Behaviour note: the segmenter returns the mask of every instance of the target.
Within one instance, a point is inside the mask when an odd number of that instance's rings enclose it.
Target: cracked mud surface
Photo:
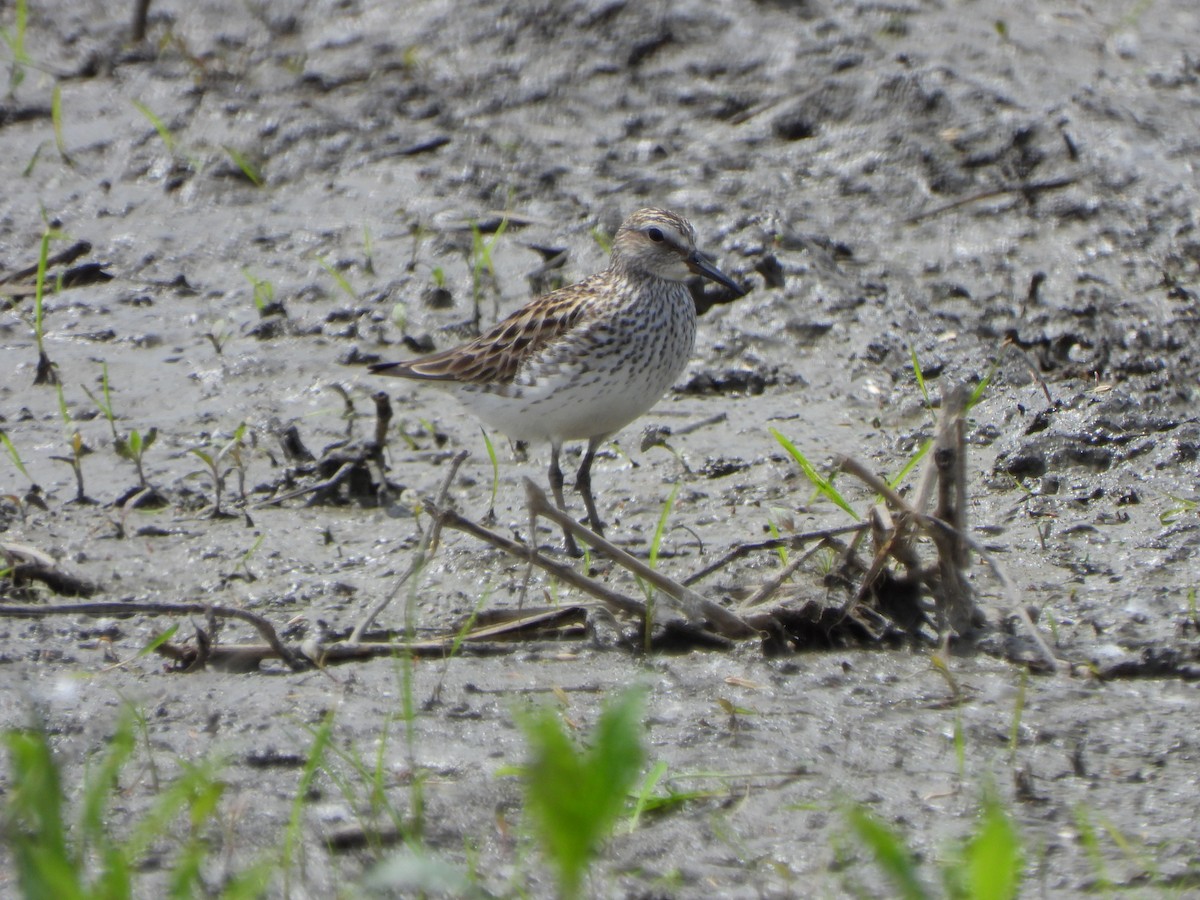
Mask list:
[[[45,213],[114,277],[48,297],[45,344],[90,455],[82,460],[89,505],[78,503],[56,391],[36,386],[31,297],[12,298],[0,318],[0,420],[30,474],[0,460],[0,493],[23,496],[36,481],[47,508],[0,501],[0,540],[36,546],[102,588],[95,599],[238,604],[273,619],[350,628],[410,564],[417,520],[358,505],[304,507],[302,499],[220,521],[203,516],[212,491],[192,448],[217,447],[247,422],[246,490],[279,484],[287,462],[276,436],[291,425],[314,453],[346,436],[345,391],[369,436],[372,392],[389,389],[396,413],[388,459],[405,501],[435,493],[455,451],[471,451],[450,495],[463,513],[482,519],[491,498],[491,466],[476,422],[437,390],[371,378],[362,363],[452,345],[473,317],[470,224],[519,213],[495,245],[479,311],[485,324],[560,277],[571,281],[604,265],[594,227],[611,233],[629,210],[654,203],[685,213],[723,269],[754,290],[702,316],[695,358],[675,390],[598,460],[593,477],[611,538],[644,556],[672,483],[681,485],[659,566],[681,578],[775,523],[801,531],[844,524],[846,516],[814,492],[768,431],[778,429],[821,465],[840,452],[895,474],[934,428],[911,370],[915,352],[932,394],[995,374],[968,427],[969,522],[1034,608],[1070,674],[1029,678],[1013,754],[1009,747],[1022,670],[985,652],[954,657],[950,666],[967,699],[956,706],[925,650],[815,649],[768,661],[754,648],[638,659],[623,648],[581,641],[450,662],[438,705],[418,716],[415,763],[428,773],[425,844],[460,865],[470,855],[486,889],[551,894],[549,877],[521,838],[519,784],[495,772],[523,757],[513,706],[561,687],[573,721],[590,728],[605,694],[639,680],[649,686],[647,745],[680,789],[715,786],[695,773],[727,772],[717,792],[613,839],[590,882],[597,895],[835,896],[880,877],[846,835],[839,804],[858,800],[903,831],[927,861],[971,829],[982,784],[994,781],[1027,840],[1027,896],[1076,895],[1097,883],[1076,816],[1110,823],[1181,890],[1196,883],[1200,791],[1194,680],[1200,651],[1189,594],[1200,581],[1197,481],[1200,474],[1200,237],[1196,228],[1200,77],[1193,49],[1200,13],[1183,0],[1125,10],[1018,1],[999,23],[968,5],[835,3],[501,4],[317,2],[280,6],[154,2],[146,51],[125,48],[126,10],[95,3],[32,3],[27,46],[39,64],[0,106],[0,276],[36,262]],[[334,708],[338,740],[368,753],[401,700],[397,665],[382,660],[319,674],[165,674],[154,656],[108,671],[104,647],[126,660],[164,626],[164,620],[61,618],[0,621],[1,725],[23,724],[36,703],[71,778],[104,743],[124,698],[144,709],[160,761],[227,755],[235,862],[278,846],[315,722]],[[462,535],[449,535],[414,600],[420,629],[445,629],[477,605],[514,605],[524,567]],[[326,837],[355,816],[328,781],[305,819],[305,896],[322,896],[358,877],[373,855],[325,850]],[[95,407],[105,364],[120,431],[158,429],[145,474],[170,503],[158,511],[114,508],[138,481]],[[545,448],[518,462],[499,435],[498,531],[526,533],[521,476],[544,480]],[[701,583],[714,598],[771,577],[780,559],[761,553]],[[1106,876],[1136,889],[1144,877],[1138,857],[1102,840]],[[411,764],[394,728],[387,760],[393,802],[404,807]],[[996,585],[979,565],[972,578],[999,636],[1009,621]],[[49,73],[60,75],[66,167],[55,150]],[[418,664],[414,696],[423,703],[442,676],[441,664]],[[669,425],[672,452],[638,447],[644,425]],[[267,283],[287,315],[259,316],[252,279]],[[139,781],[123,793],[118,813],[133,817],[152,797]],[[820,566],[799,572],[795,589],[823,597]],[[146,105],[171,130],[173,153],[133,101]],[[528,279],[555,249],[568,251],[563,268]],[[846,478],[839,483],[859,510],[872,498]],[[237,155],[263,173],[261,188],[244,178]],[[953,737],[959,721],[967,754],[960,774]],[[250,629],[228,624],[223,641],[250,640]],[[0,894],[15,891],[9,864],[0,866]],[[402,624],[399,602],[380,624]]]

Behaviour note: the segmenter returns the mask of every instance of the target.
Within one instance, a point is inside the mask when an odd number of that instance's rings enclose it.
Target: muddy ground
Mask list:
[[[848,838],[841,805],[857,800],[906,834],[936,885],[936,865],[972,827],[982,789],[992,782],[1022,829],[1028,861],[1025,896],[1069,896],[1112,882],[1148,894],[1195,889],[1200,877],[1196,633],[1200,246],[1195,165],[1200,147],[1200,13],[1190,0],[1115,4],[981,3],[384,3],[153,2],[147,42],[128,45],[129,4],[31,1],[23,79],[0,104],[0,275],[36,263],[45,215],[63,235],[51,253],[83,240],[112,279],[65,289],[45,302],[46,351],[62,382],[69,427],[53,387],[37,387],[32,297],[10,296],[0,317],[0,420],[29,474],[1,458],[0,540],[35,546],[100,588],[93,600],[222,603],[313,630],[351,628],[410,564],[419,524],[404,508],[436,492],[454,452],[471,452],[449,494],[466,516],[485,517],[492,470],[477,423],[437,390],[372,379],[362,364],[456,342],[478,308],[485,324],[560,277],[571,281],[604,265],[594,228],[611,234],[627,212],[652,203],[684,212],[724,269],[754,289],[702,317],[695,358],[676,389],[599,460],[593,475],[613,539],[643,557],[673,483],[681,485],[658,565],[680,578],[776,525],[786,533],[847,524],[845,514],[815,494],[768,430],[775,427],[823,467],[839,452],[895,474],[934,428],[911,370],[915,352],[933,396],[996,372],[968,427],[970,524],[1020,589],[1065,665],[1059,675],[1032,674],[987,647],[1003,645],[1010,611],[985,567],[971,574],[994,630],[990,644],[950,659],[962,703],[930,664],[931,648],[814,647],[770,660],[756,646],[644,658],[611,640],[583,639],[417,665],[414,697],[423,705],[442,678],[441,702],[419,713],[411,759],[394,721],[385,754],[390,802],[406,812],[413,766],[427,777],[424,843],[497,894],[553,892],[521,821],[520,785],[499,770],[524,758],[513,708],[561,688],[571,721],[590,728],[604,697],[632,682],[649,686],[647,747],[674,787],[715,792],[616,836],[595,868],[589,891],[598,896],[833,896],[882,884],[868,854]],[[72,785],[111,732],[122,702],[143,709],[159,766],[224,754],[229,788],[210,882],[280,846],[313,727],[333,709],[338,745],[373,755],[386,720],[401,711],[402,670],[388,659],[298,675],[271,663],[259,674],[169,674],[155,655],[127,660],[173,620],[187,638],[199,619],[67,617],[0,622],[0,725],[15,726],[40,709]],[[371,393],[392,390],[391,479],[408,491],[390,508],[291,502],[242,510],[232,474],[223,499],[232,519],[207,517],[213,491],[193,448],[219,448],[245,423],[244,477],[252,506],[280,489],[290,465],[277,437],[291,425],[312,451],[371,430]],[[447,628],[476,606],[515,606],[522,565],[462,534],[448,534],[413,601],[422,634]],[[327,849],[328,836],[358,822],[353,804],[323,775],[304,819],[304,865],[291,896],[347,895],[380,852]],[[157,510],[124,506],[139,481],[97,408],[105,365],[118,432],[158,430],[144,473],[168,503]],[[544,477],[545,447],[520,461],[498,435],[497,531],[527,534],[521,476]],[[781,560],[760,552],[700,583],[714,599],[771,576]],[[495,223],[501,210],[514,213],[475,292],[469,222]],[[124,828],[154,796],[143,766],[125,775],[111,825]],[[88,503],[77,503],[69,436],[76,427],[92,453],[81,462]],[[825,598],[820,560],[793,579],[798,597]],[[671,426],[670,448],[639,448],[644,424]],[[546,258],[536,247],[568,250],[563,268],[530,282]],[[534,591],[564,604],[586,599],[540,579]],[[61,89],[62,160],[50,115],[55,84]],[[252,640],[249,627],[229,623],[220,640]],[[871,496],[843,478],[846,495],[862,510]],[[3,862],[0,895],[16,893],[11,863]],[[285,315],[259,315],[258,300],[280,302]],[[1084,820],[1096,830],[1100,862],[1090,855]],[[380,624],[404,624],[399,600]],[[161,119],[168,145],[136,102]]]

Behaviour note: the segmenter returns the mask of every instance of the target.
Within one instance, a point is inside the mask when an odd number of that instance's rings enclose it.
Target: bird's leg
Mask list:
[[[597,511],[592,493],[590,471],[596,452],[604,438],[598,437],[590,439],[576,478],[576,489],[582,496],[588,515],[588,522],[592,530],[602,536],[604,527]]]
[[[561,511],[567,513],[563,491],[564,478],[560,465],[561,442],[556,441],[551,444],[551,458],[549,470],[549,481],[552,493],[556,504]],[[577,546],[571,533],[564,528],[564,542],[566,551],[570,556],[577,557],[582,555]],[[531,533],[530,541],[535,541],[535,536]]]

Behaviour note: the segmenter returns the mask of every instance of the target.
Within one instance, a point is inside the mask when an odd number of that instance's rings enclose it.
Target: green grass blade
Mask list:
[[[61,418],[65,426],[69,427],[72,422],[61,382],[55,384],[57,395],[58,405]]]
[[[373,253],[373,241],[371,232],[368,225],[364,223],[363,230],[363,235],[364,257],[365,261],[364,265],[365,271],[369,274],[374,275],[375,271]]]
[[[771,427],[770,432],[796,462],[809,480],[817,490],[858,521],[860,517],[855,511],[833,486],[831,482],[822,477],[791,441],[775,429]]]
[[[45,732],[39,729],[12,729],[3,735],[8,758],[9,781],[4,804],[4,837],[11,849],[17,884],[25,897],[49,897],[83,900],[87,895],[80,881],[80,862],[69,852],[62,810],[63,800],[60,771],[51,751]]]
[[[108,841],[106,815],[110,797],[116,789],[118,774],[132,755],[135,747],[133,716],[129,708],[125,706],[118,717],[116,730],[108,741],[107,752],[97,767],[88,772],[85,782],[79,821],[80,836],[88,844],[103,844]]]
[[[1029,669],[1027,665],[1022,669],[1016,698],[1014,704],[1013,714],[1009,731],[1009,749],[1010,759],[1014,760],[1019,746],[1020,727],[1026,701],[1029,676]]]
[[[930,438],[923,442],[916,452],[906,463],[899,473],[887,482],[890,488],[897,488],[913,470],[916,466],[926,455],[933,445],[934,441]]]
[[[1001,361],[997,359],[971,392],[964,409],[964,413],[972,409],[982,398],[997,372]]]
[[[145,644],[137,653],[134,658],[141,658],[155,651],[161,646],[171,639],[177,632],[179,627],[178,623],[172,625]]]
[[[152,846],[161,839],[181,813],[186,813],[188,824],[193,832],[200,828],[211,814],[226,786],[217,779],[218,763],[205,762],[197,765],[185,763],[182,773],[156,795],[149,811],[135,825],[123,848],[123,853],[128,860],[139,861]]]
[[[628,822],[627,832],[632,833],[637,829],[641,817],[654,799],[654,790],[668,770],[668,764],[660,759],[651,769],[644,778],[640,789],[637,795],[635,805]]]
[[[50,242],[55,233],[48,226],[43,232],[41,239],[35,285],[35,336],[39,353],[43,353],[44,319],[44,292]]]
[[[330,708],[316,731],[292,804],[292,808],[282,851],[282,867],[286,870],[290,867],[293,853],[296,845],[299,841],[303,814],[311,785],[323,763],[325,752],[333,736],[334,708]]]
[[[15,446],[5,431],[0,430],[0,442],[5,448],[14,464],[20,473],[32,481],[32,479],[25,467],[21,458]]]
[[[1016,830],[996,797],[990,795],[984,799],[979,829],[966,847],[966,866],[970,897],[974,900],[1010,900],[1017,897],[1023,868],[1022,848]]]
[[[16,0],[14,30],[0,29],[0,35],[8,46],[13,57],[10,67],[9,91],[10,95],[18,88],[23,81],[25,76],[24,67],[31,61],[25,46],[25,41],[28,17],[27,0]]]
[[[317,256],[316,259],[319,263],[335,281],[339,287],[346,295],[352,299],[357,299],[355,291],[346,277],[331,264],[321,256]]]
[[[916,861],[897,833],[864,808],[856,805],[850,808],[847,813],[850,826],[859,839],[872,851],[877,862],[891,881],[897,895],[908,900],[924,900],[928,895],[917,877]]]
[[[29,178],[33,173],[40,158],[41,153],[45,145],[45,141],[37,145],[34,150],[22,172],[22,178]]]
[[[174,154],[176,147],[175,139],[166,123],[147,106],[138,100],[132,100],[133,105],[150,123],[154,127],[170,154]]]
[[[1079,841],[1092,867],[1096,888],[1105,893],[1111,891],[1113,884],[1108,875],[1096,830],[1092,823],[1087,807],[1080,803],[1074,810],[1075,823]]]
[[[678,480],[673,486],[668,498],[663,507],[658,520],[649,551],[649,566],[653,569],[657,567],[657,561],[662,539],[665,532],[667,523],[679,490],[680,484]]]
[[[492,252],[507,229],[508,221],[507,216],[504,216],[490,239],[484,242],[483,250],[484,260],[487,269],[494,279],[496,275],[492,259]]]
[[[494,446],[486,430],[481,425],[481,431],[485,444],[486,449],[492,468],[492,482],[489,509],[494,510],[498,488],[499,468],[497,456]]]
[[[262,187],[264,182],[261,172],[250,159],[235,148],[228,145],[222,145],[222,148],[245,177],[256,187]]]
[[[777,554],[783,567],[787,567],[789,556],[788,548],[781,543],[776,549]],[[768,518],[768,531],[772,540],[780,540],[780,534],[778,527],[773,519]]]
[[[910,346],[911,363],[916,381],[923,398],[926,407],[931,408],[932,406],[926,382],[916,352],[915,348]]]
[[[75,165],[66,148],[63,130],[61,102],[61,86],[56,83],[52,91],[51,106],[51,112],[52,124],[56,147],[64,163],[69,166]]]

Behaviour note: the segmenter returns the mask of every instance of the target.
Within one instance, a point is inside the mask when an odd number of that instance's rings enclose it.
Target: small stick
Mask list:
[[[1019,593],[998,562],[983,546],[969,536],[958,531],[944,521],[914,509],[882,480],[856,460],[848,457],[840,457],[838,461],[842,471],[859,478],[870,488],[883,496],[900,510],[912,516],[914,521],[933,534],[938,531],[952,534],[987,564],[1001,585],[1012,611],[1023,622],[1052,672],[1059,669],[1059,662],[1033,623],[1021,602]]]
[[[529,478],[525,478],[527,501],[537,514],[545,516],[574,534],[635,575],[647,581],[684,606],[689,618],[693,620],[709,619],[725,637],[746,637],[757,636],[758,632],[736,614],[713,602],[691,589],[661,574],[588,529],[550,503],[544,492]]]
[[[775,594],[787,579],[791,577],[796,571],[824,546],[825,542],[820,542],[814,546],[806,553],[788,563],[776,576],[765,583],[753,594],[740,604],[738,610],[746,610],[763,603]]]
[[[388,429],[393,416],[393,412],[388,394],[384,391],[377,391],[372,396],[376,409],[376,420],[374,445],[378,452],[386,446]]]
[[[736,560],[755,552],[775,550],[783,548],[801,550],[806,544],[815,540],[823,542],[843,534],[861,532],[868,526],[862,523],[852,525],[797,534],[786,537],[774,538],[761,541],[737,545],[723,557],[684,579],[681,584],[690,586],[702,580],[714,572],[727,566]]]
[[[978,201],[1002,196],[1012,193],[1023,193],[1027,195],[1065,188],[1075,183],[1077,179],[1070,177],[1062,177],[1041,182],[1007,185],[966,197],[904,219],[904,224],[914,224],[924,220]]]
[[[353,460],[346,462],[328,479],[318,484],[296,489],[287,493],[260,501],[253,505],[252,509],[258,509],[279,504],[291,499],[309,494],[326,491],[335,487],[347,478],[358,462]]]
[[[89,253],[92,249],[92,245],[86,241],[78,241],[66,249],[48,257],[46,263],[47,272],[53,266],[69,264],[79,257]],[[20,281],[35,276],[41,264],[36,263],[0,277],[0,284]],[[30,293],[34,292],[30,287]]]
[[[360,642],[365,631],[371,627],[377,617],[395,598],[405,583],[416,573],[422,569],[430,553],[435,551],[441,529],[442,521],[436,512],[445,502],[457,472],[469,454],[465,451],[461,451],[453,457],[434,504],[430,507],[435,513],[432,526],[423,536],[412,563],[396,584],[392,591],[370,610],[354,629],[348,640],[352,644]]]
[[[726,412],[719,412],[697,420],[689,422],[672,429],[672,436],[680,436],[688,434],[709,426],[722,423],[728,418]]]
[[[310,665],[280,640],[272,624],[266,618],[242,609],[199,603],[180,603],[90,602],[80,604],[33,606],[0,605],[0,617],[38,618],[54,615],[81,615],[104,616],[135,614],[152,615],[189,615],[222,616],[241,619],[252,625],[280,658],[294,671],[304,671]]]
[[[645,619],[645,605],[637,600],[619,593],[581,574],[572,568],[547,558],[537,551],[490,530],[464,517],[452,510],[443,510],[431,506],[430,511],[440,525],[469,534],[520,559],[529,561],[565,583],[577,588],[594,597],[611,610]]]

